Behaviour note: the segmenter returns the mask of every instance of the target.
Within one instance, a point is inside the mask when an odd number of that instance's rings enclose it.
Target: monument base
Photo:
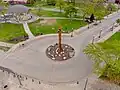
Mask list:
[[[75,52],[74,47],[73,49],[70,45],[66,44],[61,44],[62,49],[60,52],[59,47],[58,43],[57,43],[53,45],[51,45],[46,49],[46,53],[47,57],[55,61],[63,61],[67,60],[71,58],[75,55]]]

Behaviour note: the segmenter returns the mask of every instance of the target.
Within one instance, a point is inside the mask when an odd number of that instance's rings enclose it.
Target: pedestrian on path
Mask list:
[[[20,46],[18,47],[24,47],[26,45],[23,43],[18,45]]]
[[[89,22],[88,25],[88,30],[90,27],[89,26]]]
[[[114,27],[112,26],[110,29],[110,31],[113,31]]]

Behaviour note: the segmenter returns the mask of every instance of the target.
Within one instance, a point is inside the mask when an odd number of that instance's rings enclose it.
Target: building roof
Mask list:
[[[23,5],[13,5],[8,8],[8,13],[27,13],[29,10],[29,8]]]

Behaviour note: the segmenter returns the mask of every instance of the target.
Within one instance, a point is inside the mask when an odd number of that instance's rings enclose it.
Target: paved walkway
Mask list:
[[[41,19],[60,19],[73,20],[84,20],[82,19],[76,18],[72,18],[60,17],[38,17]]]
[[[98,38],[99,36],[98,34],[95,39],[97,40],[95,40],[96,44],[98,42],[103,42],[110,38],[110,37],[120,30],[120,26],[119,26],[115,28],[114,28],[112,32],[110,29],[107,29],[109,30],[103,33],[101,33],[101,38],[100,39]]]
[[[59,8],[52,8],[42,7],[39,9],[47,11],[56,12],[60,12],[64,13],[65,12],[62,8],[61,12]],[[78,13],[76,14],[80,16],[82,14]],[[38,9],[40,8],[31,8],[34,9]]]
[[[30,38],[34,38],[34,36],[30,30],[28,25],[27,22],[23,22],[23,26],[26,33],[28,34],[29,38],[30,40]]]
[[[66,84],[62,83],[64,84],[56,84],[58,85],[54,84],[52,85],[48,84],[44,84],[37,80],[32,81],[32,79],[31,78],[27,78],[27,81],[25,76],[24,78],[23,76],[20,78],[22,83],[23,83],[23,86],[19,86],[18,79],[18,78],[12,76],[14,75],[9,75],[6,73],[2,73],[7,75],[6,76],[8,79],[8,83],[7,81],[8,85],[8,89],[11,90],[120,90],[120,87],[114,84],[112,84],[108,82],[106,82],[97,78],[96,75],[90,75],[87,84],[86,81],[88,80],[86,79],[80,80],[85,83],[78,82],[78,85],[76,81],[76,83]],[[84,88],[86,83],[86,86],[87,85],[86,89]]]
[[[60,9],[54,8],[40,7],[42,8],[35,8],[31,7],[33,8],[30,7],[30,9],[38,9],[47,11],[60,12]],[[64,12],[64,10],[61,10],[61,12]]]
[[[77,36],[90,29],[94,27],[95,27],[97,26],[93,24],[97,23],[99,26],[100,22],[99,21],[95,22],[85,26],[75,30],[69,34],[73,34],[73,36]],[[89,28],[88,29],[88,27],[89,27]]]
[[[7,21],[7,23],[20,24],[24,22],[30,23],[33,22],[37,21],[39,18],[39,16],[35,15],[34,15],[30,13],[30,14],[27,15],[28,19],[29,20],[20,20],[19,22],[15,19],[17,18],[11,18],[5,22],[5,20],[0,18],[0,23],[6,23]]]
[[[0,50],[0,57],[1,57],[6,53],[4,51]]]
[[[29,8],[32,9],[38,9],[47,11],[56,12],[60,12],[64,13],[65,12],[62,8],[61,12],[59,8],[52,8],[42,7],[40,8]],[[76,14],[79,16],[81,16],[81,14],[79,13]]]
[[[56,12],[60,12],[60,9],[54,8],[50,8],[42,7],[41,9],[43,10]],[[61,10],[61,12],[64,12],[64,10]]]
[[[4,42],[0,42],[0,46],[11,47],[14,45],[16,44],[14,44]]]

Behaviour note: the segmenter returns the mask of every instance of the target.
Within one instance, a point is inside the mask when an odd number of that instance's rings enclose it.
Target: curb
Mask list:
[[[51,37],[55,37],[59,34],[49,34],[47,35],[42,35],[28,39],[28,40],[21,42],[20,42],[13,46],[10,50],[6,52],[7,54],[11,52],[16,51],[16,50],[22,48],[20,47],[24,47],[21,45],[25,44],[23,45],[27,45],[31,42],[33,42],[39,39],[42,39]],[[69,37],[71,37],[70,34],[62,34],[62,36]],[[19,47],[21,48],[18,48]]]
[[[107,34],[97,41],[96,42],[96,43],[101,42],[103,42],[110,38],[110,37],[120,30],[120,26],[118,27],[117,27],[112,31],[108,32],[108,34]]]

